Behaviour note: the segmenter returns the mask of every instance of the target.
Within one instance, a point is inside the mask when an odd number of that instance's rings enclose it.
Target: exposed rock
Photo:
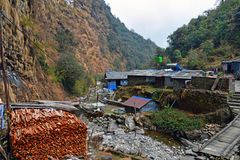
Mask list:
[[[115,121],[119,124],[124,125],[125,123],[125,119],[123,118],[119,118]]]
[[[109,124],[108,130],[106,131],[111,132],[112,132],[112,133],[117,130],[118,127],[115,120],[112,120]]]
[[[188,150],[186,150],[185,153],[187,155],[193,156],[197,157],[198,155],[190,149]]]
[[[207,157],[202,156],[198,156],[194,159],[199,160],[207,160]]]
[[[201,134],[202,134],[201,130],[195,130],[191,131],[185,132],[187,139],[192,140],[197,140],[201,138]]]
[[[127,118],[126,116],[125,122],[125,126],[131,131],[133,131],[134,130],[136,126],[134,121],[133,118],[134,117],[129,116]]]
[[[135,130],[137,134],[144,134],[145,132],[143,128],[136,127]]]
[[[184,156],[180,157],[180,160],[195,160],[195,157],[193,156]]]
[[[81,160],[85,158],[81,157],[83,158],[78,158],[74,156],[69,155],[71,156],[67,156],[66,155],[65,160]]]
[[[127,134],[109,135],[104,135],[103,138],[102,146],[106,147],[110,147],[115,151],[121,152],[125,154],[140,155],[147,158],[148,159],[163,159],[174,160],[179,159],[177,155],[181,152],[176,150],[173,151],[172,149],[165,145],[159,142],[154,140],[151,138],[146,136],[133,133],[125,133]]]
[[[112,156],[110,155],[103,155],[102,157],[101,155],[99,159],[102,160],[112,160]]]

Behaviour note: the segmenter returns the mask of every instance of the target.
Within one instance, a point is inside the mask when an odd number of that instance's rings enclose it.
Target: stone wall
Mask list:
[[[227,108],[229,107],[227,103],[228,92],[217,91],[213,91],[201,89],[185,89],[183,90],[182,90],[180,98],[178,102],[179,104],[179,108],[192,113],[197,114],[203,114],[207,113],[214,112],[220,109]]]
[[[156,80],[155,77],[140,76],[128,76],[128,85],[132,86],[135,85],[145,85],[154,84]]]
[[[234,117],[232,113],[230,108],[225,108],[221,109],[218,109],[217,111],[205,114],[201,114],[196,116],[196,117],[203,118],[205,122],[212,123],[216,123],[222,125],[222,124],[226,124],[233,120]]]
[[[196,89],[200,89],[211,90],[212,87],[216,79],[217,78],[207,77],[193,77],[191,83],[192,87]],[[215,90],[219,90],[228,92],[230,90],[231,80],[230,78],[226,77],[222,78],[220,78],[220,79],[217,86]]]

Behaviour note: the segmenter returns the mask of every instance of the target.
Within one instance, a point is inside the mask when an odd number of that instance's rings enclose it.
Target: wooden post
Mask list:
[[[134,101],[134,107],[135,114],[134,118],[136,118],[136,106],[135,105],[136,105]],[[136,136],[136,126],[134,129],[135,133],[135,138]]]

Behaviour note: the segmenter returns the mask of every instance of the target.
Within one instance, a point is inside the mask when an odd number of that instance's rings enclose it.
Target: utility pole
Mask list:
[[[9,96],[8,83],[6,70],[5,61],[4,53],[3,30],[3,19],[4,17],[2,9],[0,9],[0,53],[1,61],[1,65],[3,80],[4,85],[5,99],[6,106],[5,106],[7,113],[7,125],[8,123],[7,130],[7,134],[8,146],[7,146],[8,160],[10,157],[11,149],[10,138],[10,134],[9,136],[10,130],[10,110],[11,112],[9,101]]]

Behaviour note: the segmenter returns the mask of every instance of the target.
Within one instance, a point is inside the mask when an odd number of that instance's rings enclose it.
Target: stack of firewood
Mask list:
[[[66,112],[47,109],[20,109],[11,112],[11,121],[10,132],[13,154],[17,159],[22,160],[46,160],[50,157],[58,159],[64,159],[62,158],[67,155],[84,156],[86,159],[87,151],[87,129],[86,125],[82,122],[74,115],[70,113]]]

